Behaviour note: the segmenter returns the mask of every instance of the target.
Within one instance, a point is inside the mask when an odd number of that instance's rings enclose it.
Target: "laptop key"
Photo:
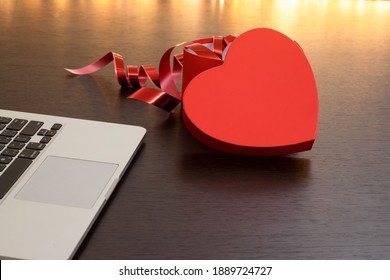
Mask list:
[[[40,129],[38,133],[38,135],[43,136],[50,130],[44,129]]]
[[[20,177],[29,166],[32,162],[32,160],[20,158],[16,158],[9,166],[4,172],[4,173],[0,175],[0,199],[4,197],[4,196]]]
[[[62,126],[63,125],[59,123],[55,123],[51,128],[51,130],[59,130]]]
[[[21,158],[34,159],[39,155],[39,151],[35,150],[28,149],[24,149],[19,155],[18,157]]]
[[[0,130],[4,129],[6,126],[6,124],[0,123]]]
[[[52,137],[57,133],[57,130],[50,130],[46,132],[45,136]]]
[[[7,156],[12,157],[16,156],[19,152],[18,150],[10,149],[6,148],[8,149],[6,149],[0,154],[3,156]]]
[[[19,150],[23,148],[25,145],[24,143],[18,142],[13,141],[13,142],[10,143],[7,147],[7,148]],[[1,150],[1,144],[0,146],[0,152]]]
[[[25,143],[29,142],[31,139],[31,137],[29,136],[18,135],[18,136],[14,138],[14,141],[18,142]]]
[[[11,130],[5,129],[7,130],[2,131],[0,135],[4,136],[13,137],[17,134],[17,131]]]
[[[4,170],[7,166],[8,165],[0,163],[0,172]]]
[[[40,143],[44,143],[45,144],[49,143],[52,138],[47,136],[46,136],[42,137],[42,139],[40,141]]]
[[[35,135],[38,130],[40,129],[43,124],[43,122],[37,121],[30,121],[23,129],[20,133],[22,135],[26,135],[31,136]]]
[[[7,144],[13,139],[7,136],[1,136],[0,134],[0,144]]]
[[[40,143],[30,142],[26,147],[27,149],[38,150],[42,150],[46,145],[42,143]]]
[[[12,119],[7,117],[1,117],[0,115],[0,123],[4,124],[8,124]]]
[[[6,156],[0,155],[0,163],[7,164],[11,162],[12,160],[12,158],[8,156]]]
[[[7,127],[7,129],[11,130],[15,130],[19,131],[21,129],[26,125],[28,121],[24,119],[17,119],[17,118],[13,120]]]

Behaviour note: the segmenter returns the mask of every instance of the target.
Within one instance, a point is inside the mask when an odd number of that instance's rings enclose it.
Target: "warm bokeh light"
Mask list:
[[[174,43],[198,37],[203,37],[216,34],[227,35],[222,32],[240,33],[255,27],[267,27],[276,29],[299,40],[303,38],[317,40],[330,39],[334,32],[342,33],[345,38],[357,35],[353,32],[359,32],[359,36],[367,36],[377,41],[390,39],[390,1],[341,0],[337,1],[325,0],[321,1],[299,0],[214,0],[206,1],[190,0],[186,1],[178,0],[140,0],[136,1],[84,0],[75,2],[70,0],[56,0],[52,1],[36,0],[22,1],[30,20],[46,20],[48,14],[56,20],[47,19],[58,31],[71,32],[67,27],[76,25],[69,22],[76,20],[69,15],[76,7],[86,18],[90,28],[90,36],[98,36],[103,31],[108,33],[123,34],[131,33],[133,37],[147,46],[147,41],[143,42],[144,34],[155,34],[154,26],[151,22],[164,22],[168,32],[173,29],[178,37]],[[6,26],[20,18],[14,18],[13,11],[19,2],[12,0],[0,0],[0,7],[3,17],[0,21]]]
[[[87,10],[92,8],[99,17],[96,17],[92,23],[98,25],[103,25],[108,10],[112,11],[113,6],[118,9],[118,12],[126,10],[131,16],[141,13],[143,15],[147,14],[151,18],[156,18],[164,15],[166,6],[173,7],[181,14],[171,15],[166,15],[171,17],[173,21],[178,21],[177,25],[188,22],[191,28],[200,28],[202,25],[200,21],[212,20],[214,19],[206,18],[201,13],[202,8],[207,5],[212,7],[215,17],[223,18],[227,18],[231,21],[242,21],[243,25],[256,22],[260,25],[264,22],[270,23],[277,27],[285,29],[290,29],[303,21],[315,20],[316,16],[326,14],[333,17],[344,17],[357,16],[356,20],[369,20],[375,18],[381,18],[388,23],[386,18],[390,18],[390,1],[343,0],[337,1],[325,0],[321,1],[299,0],[212,0],[208,3],[204,1],[190,0],[184,2],[180,0],[163,1],[153,0],[123,1],[99,0],[93,1],[80,1],[77,6]],[[34,11],[42,9],[49,5],[55,10],[61,11],[74,4],[72,0],[58,0],[49,2],[41,0],[31,0],[24,3],[27,7],[26,11]],[[19,1],[9,0],[1,0],[0,5],[3,15],[8,23],[12,18],[12,12]],[[302,10],[315,11],[315,13],[310,12],[303,18],[298,18],[297,15],[302,15]],[[90,5],[91,2],[98,2],[100,5]],[[133,17],[128,19],[137,21],[137,17]],[[109,5],[111,9],[106,9]]]

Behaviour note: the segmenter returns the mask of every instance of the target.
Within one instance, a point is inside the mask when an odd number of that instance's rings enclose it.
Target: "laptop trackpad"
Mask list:
[[[48,156],[23,187],[16,196],[17,199],[82,208],[92,208],[98,198],[114,173],[118,165],[110,163],[82,160],[52,156]]]

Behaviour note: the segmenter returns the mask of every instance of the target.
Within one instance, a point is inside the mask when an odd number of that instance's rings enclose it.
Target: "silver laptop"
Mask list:
[[[114,189],[139,147],[146,132],[142,127],[99,122],[4,110],[0,110],[0,259],[71,259],[102,208]]]

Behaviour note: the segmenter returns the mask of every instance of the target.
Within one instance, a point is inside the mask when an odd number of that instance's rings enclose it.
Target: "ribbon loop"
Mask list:
[[[153,65],[149,64],[148,65],[144,65],[140,66],[139,71],[138,77],[139,83],[141,87],[145,87],[146,85],[147,80],[150,80],[155,87],[160,87],[159,75],[156,69]]]
[[[94,62],[84,67],[76,69],[65,68],[66,71],[76,75],[84,75],[93,73],[101,69],[113,61],[115,73],[119,84],[123,87],[130,87],[137,90],[127,98],[140,100],[156,106],[169,112],[175,108],[182,100],[181,93],[192,78],[201,72],[209,68],[222,64],[223,54],[225,49],[238,35],[229,35],[225,37],[219,36],[215,36],[211,38],[204,38],[179,44],[166,50],[160,60],[158,70],[152,65],[143,65],[139,66],[133,65],[129,65],[125,67],[123,57],[115,52],[109,52]],[[183,47],[183,53],[172,55],[173,50],[178,47]],[[179,91],[178,86],[181,76],[183,77],[182,86],[182,90]],[[194,68],[190,72],[184,70]],[[147,86],[148,80],[152,87]],[[204,65],[194,65],[200,63]],[[172,68],[171,65],[171,56],[172,58]],[[199,59],[192,58],[197,56]]]
[[[213,39],[213,51],[218,57],[222,59],[222,55],[224,47],[224,40],[222,36],[214,36]]]
[[[158,107],[168,112],[172,111],[181,101],[181,99],[178,99],[167,93],[163,91],[157,89],[146,87],[142,87],[134,93],[128,98],[140,100],[142,101]]]

